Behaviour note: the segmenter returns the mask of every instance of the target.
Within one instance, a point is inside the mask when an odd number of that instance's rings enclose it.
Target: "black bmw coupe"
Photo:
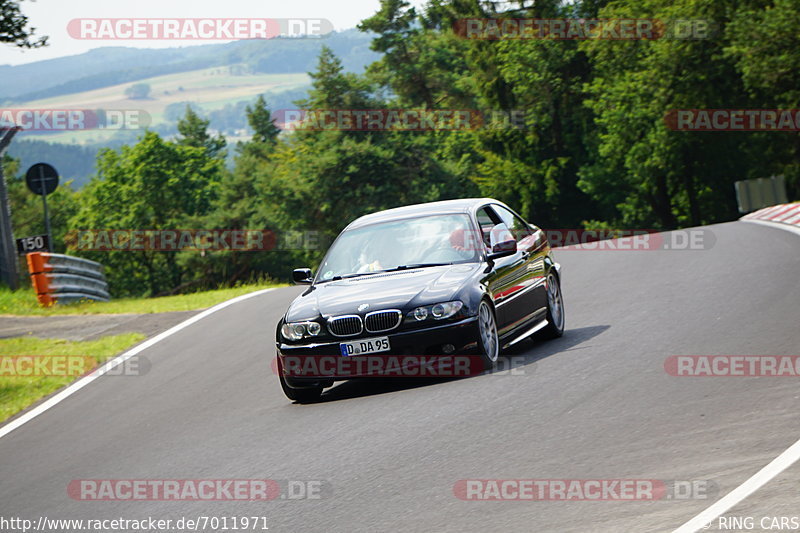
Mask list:
[[[546,338],[560,337],[564,330],[564,309],[560,283],[560,265],[554,261],[545,233],[499,201],[485,198],[452,200],[407,206],[366,215],[350,223],[332,244],[315,274],[308,268],[294,269],[293,278],[297,284],[308,284],[308,288],[292,302],[276,329],[277,371],[283,391],[289,399],[304,403],[318,401],[324,388],[336,381],[367,375],[395,375],[385,363],[393,356],[401,367],[428,365],[466,353],[489,369],[495,365],[502,349],[534,335]]]

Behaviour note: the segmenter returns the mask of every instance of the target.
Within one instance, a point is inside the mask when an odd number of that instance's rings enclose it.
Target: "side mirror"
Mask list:
[[[513,255],[517,252],[517,242],[513,239],[495,243],[492,247],[490,252],[487,257],[490,262],[496,259]]]
[[[313,279],[312,278],[312,272],[310,268],[301,268],[293,270],[293,281],[297,284],[311,284]]]

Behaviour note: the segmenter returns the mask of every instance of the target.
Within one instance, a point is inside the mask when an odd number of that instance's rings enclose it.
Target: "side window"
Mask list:
[[[521,218],[505,208],[498,205],[492,205],[492,208],[502,220],[510,230],[516,240],[520,241],[531,235],[532,233],[528,226]]]
[[[483,207],[477,213],[477,220],[480,227],[483,242],[487,247],[490,246],[491,232],[496,224],[487,208]]]

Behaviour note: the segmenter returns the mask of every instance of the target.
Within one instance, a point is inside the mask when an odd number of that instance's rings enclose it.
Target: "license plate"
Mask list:
[[[340,343],[340,349],[342,356],[348,356],[361,355],[382,352],[390,350],[389,337],[378,337],[376,338],[361,339],[356,341],[344,343]]]

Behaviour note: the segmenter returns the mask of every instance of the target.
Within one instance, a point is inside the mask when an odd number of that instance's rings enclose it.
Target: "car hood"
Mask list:
[[[460,290],[481,266],[478,262],[384,273],[316,284],[293,301],[286,314],[287,321],[296,321],[346,314],[363,314],[383,309],[397,309],[406,310],[417,306],[456,299]],[[364,304],[369,304],[367,309],[357,310]]]

